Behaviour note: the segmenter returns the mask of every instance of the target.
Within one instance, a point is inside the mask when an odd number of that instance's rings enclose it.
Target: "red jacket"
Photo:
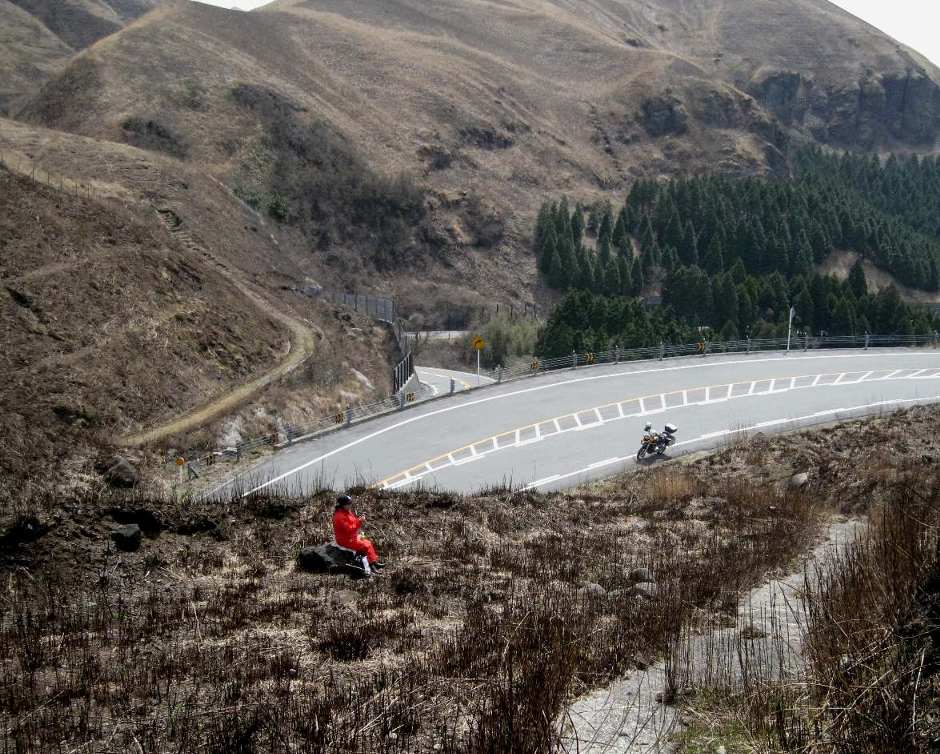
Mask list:
[[[333,521],[335,542],[340,546],[354,549],[362,523],[358,517],[351,511],[340,508],[334,511]]]

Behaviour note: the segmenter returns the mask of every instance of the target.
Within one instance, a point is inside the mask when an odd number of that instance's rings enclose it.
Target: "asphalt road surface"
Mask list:
[[[482,375],[478,376],[474,373],[427,367],[416,366],[415,370],[420,382],[428,386],[434,396],[450,394],[452,379],[454,384],[454,392],[460,392],[481,386],[493,383],[493,379]]]
[[[394,490],[416,485],[467,492],[503,485],[547,490],[574,486],[587,480],[617,473],[634,465],[645,421],[659,428],[668,421],[680,427],[672,454],[717,447],[737,432],[771,432],[890,411],[920,403],[940,401],[940,350],[882,350],[864,351],[820,351],[698,357],[567,370],[463,393],[358,425],[281,451],[235,482],[242,493],[273,487],[301,494],[325,485],[337,489],[355,485],[375,485]]]

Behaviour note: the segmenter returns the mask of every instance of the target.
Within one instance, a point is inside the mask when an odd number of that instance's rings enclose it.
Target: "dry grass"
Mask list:
[[[571,698],[670,650],[683,633],[731,620],[741,595],[807,547],[821,514],[853,497],[865,501],[873,489],[886,496],[896,483],[859,477],[876,435],[884,440],[913,431],[935,432],[940,413],[919,408],[895,418],[877,419],[826,432],[826,480],[797,491],[779,484],[779,472],[760,481],[765,467],[745,467],[736,446],[682,469],[669,467],[599,484],[574,495],[498,492],[475,498],[437,493],[390,494],[358,490],[358,506],[369,514],[368,531],[392,565],[382,578],[357,582],[294,571],[296,548],[328,539],[330,493],[302,500],[270,497],[219,503],[171,503],[139,495],[125,500],[22,492],[7,503],[0,559],[8,587],[0,598],[0,719],[9,750],[46,751],[85,745],[100,750],[307,751],[450,752],[547,751],[556,743],[553,722]],[[108,532],[116,521],[145,523],[150,531],[138,553],[116,553],[108,547]],[[767,441],[766,459],[799,463],[803,447],[822,448],[811,432]],[[869,616],[892,613],[880,595],[914,571],[899,567],[864,585]],[[775,690],[735,709],[776,729],[779,703],[793,698]],[[924,538],[910,525],[887,527],[905,552]],[[632,571],[648,569],[656,584],[638,589]],[[846,652],[842,646],[820,645],[820,658]],[[896,509],[921,519],[924,512],[908,501]],[[840,605],[830,585],[821,604]],[[724,724],[718,705],[703,718]],[[862,632],[858,650],[880,634]],[[842,608],[817,614],[840,619]],[[746,740],[766,740],[759,731]]]

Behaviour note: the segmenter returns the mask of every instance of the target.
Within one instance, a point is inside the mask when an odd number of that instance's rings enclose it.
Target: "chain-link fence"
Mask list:
[[[707,341],[678,345],[666,344],[630,349],[615,348],[599,352],[573,353],[569,355],[549,358],[538,358],[480,373],[492,380],[491,385],[535,376],[558,370],[643,361],[655,361],[680,357],[784,351],[798,352],[823,349],[846,349],[940,347],[940,336],[935,333],[931,335],[800,336],[790,339],[748,339],[723,342]],[[279,431],[185,461],[192,477],[198,475],[202,468],[224,460],[237,461],[260,447],[282,448],[366,420],[406,409],[433,397],[434,393],[415,387],[410,377],[396,387],[396,395],[379,402],[350,406],[302,425],[285,424]]]

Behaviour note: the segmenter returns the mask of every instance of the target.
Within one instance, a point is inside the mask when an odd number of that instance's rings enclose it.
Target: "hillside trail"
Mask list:
[[[31,157],[13,150],[4,150],[2,165],[12,172],[54,189],[78,196],[100,196],[114,198],[126,204],[155,209],[162,224],[186,251],[208,263],[243,295],[259,312],[285,326],[289,336],[287,351],[279,362],[260,375],[236,386],[154,427],[119,438],[118,443],[127,446],[139,446],[159,441],[171,436],[193,430],[233,410],[256,395],[268,385],[290,373],[316,352],[315,332],[300,319],[279,310],[253,288],[238,271],[227,264],[194,238],[184,224],[181,217],[172,206],[156,207],[138,200],[120,185],[95,182],[85,183],[38,165]],[[73,263],[62,262],[14,279],[20,282],[33,277],[66,270]],[[82,350],[90,352],[92,347]]]
[[[564,713],[562,752],[582,754],[672,754],[677,750],[676,738],[684,729],[677,707],[660,702],[672,682],[683,688],[737,683],[746,675],[752,677],[761,670],[792,679],[803,666],[802,644],[808,617],[800,595],[806,583],[831,566],[832,560],[850,546],[864,527],[864,521],[838,517],[829,521],[818,544],[784,577],[771,579],[751,591],[738,603],[736,626],[698,634],[685,634],[673,654],[669,668],[663,660],[574,701]]]
[[[172,207],[161,207],[156,210],[161,221],[174,238],[178,240],[185,249],[208,262],[264,315],[274,319],[289,331],[289,345],[283,359],[261,375],[237,386],[199,406],[191,409],[172,419],[143,431],[120,438],[119,443],[128,446],[139,446],[157,442],[171,436],[193,430],[231,411],[254,396],[268,385],[290,373],[313,355],[316,349],[316,341],[313,331],[300,320],[273,307],[270,302],[252,289],[235,270],[214,255],[202,244],[198,242],[184,226],[182,219]]]

